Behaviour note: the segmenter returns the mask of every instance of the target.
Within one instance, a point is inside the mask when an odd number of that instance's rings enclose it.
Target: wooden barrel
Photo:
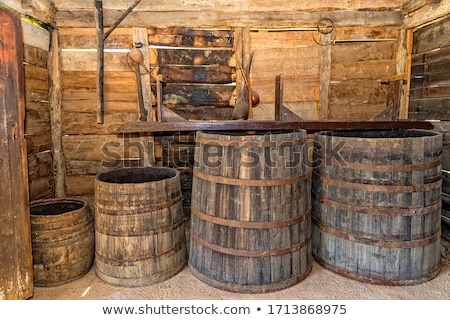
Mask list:
[[[196,139],[195,161],[193,183],[189,266],[190,270],[197,278],[210,285],[223,290],[242,293],[259,293],[275,291],[289,287],[303,280],[309,273],[312,267],[311,234],[310,171],[307,164],[306,131],[262,132],[251,135],[238,132],[198,132]]]
[[[441,201],[441,162],[442,136],[436,132],[415,130],[394,130],[390,131],[363,131],[335,132],[327,131],[314,133],[314,165],[312,177],[313,237],[313,256],[321,265],[343,276],[370,283],[389,285],[410,285],[427,281],[435,277],[440,271]]]
[[[44,287],[55,286],[70,282],[81,277],[91,269],[94,259],[94,225],[92,212],[84,200],[72,198],[53,198],[49,199],[31,201],[30,206],[33,270],[34,285]]]
[[[166,280],[180,271],[184,266],[187,260],[184,221],[181,198],[180,175],[176,169],[163,167],[139,167],[118,169],[98,174],[95,181],[95,242],[96,246],[95,257],[96,273],[100,279],[111,284],[129,287],[141,286],[153,284]]]

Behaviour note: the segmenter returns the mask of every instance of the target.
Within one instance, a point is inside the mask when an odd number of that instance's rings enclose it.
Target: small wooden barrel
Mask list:
[[[290,132],[263,132],[249,135],[245,133],[198,132],[196,139],[195,163],[193,181],[191,228],[189,262],[190,271],[203,282],[220,289],[242,293],[259,293],[275,291],[289,287],[303,280],[309,273],[312,267],[311,232],[310,172],[307,161],[306,134],[304,130]]]
[[[184,222],[181,199],[180,174],[176,169],[161,167],[141,167],[118,169],[98,174],[95,181],[95,242],[96,246],[95,261],[96,273],[100,279],[111,284],[129,287],[141,286],[153,284],[166,280],[180,271],[185,265],[187,257]]]
[[[30,202],[31,229],[34,285],[44,287],[55,286],[70,282],[81,277],[91,269],[94,259],[94,227],[93,216],[86,202],[80,199],[70,198],[54,198],[50,199],[38,200]]]
[[[435,277],[440,271],[441,201],[441,166],[442,136],[436,132],[415,130],[394,130],[396,131],[336,132],[325,131],[314,134],[314,165],[312,178],[313,210],[313,256],[323,266],[341,275],[365,282],[388,285],[410,285],[427,281]]]

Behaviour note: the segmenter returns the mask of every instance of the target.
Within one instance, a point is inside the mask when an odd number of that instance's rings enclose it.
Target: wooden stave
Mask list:
[[[388,165],[370,162],[368,158],[363,158],[364,164],[354,163],[354,159],[348,159],[350,169],[346,173],[359,170],[389,172],[388,170],[399,170],[401,179],[396,180],[391,187],[382,180],[368,183],[361,180],[348,178],[344,175],[344,183],[336,182],[341,164],[336,162],[330,167],[323,166],[319,169],[314,168],[312,181],[313,231],[313,257],[323,266],[337,273],[356,280],[385,285],[410,285],[424,282],[433,278],[439,273],[440,265],[439,242],[441,233],[440,218],[441,167],[440,154],[442,139],[438,134],[425,132],[424,137],[420,136],[420,131],[416,131],[419,135],[413,139],[423,139],[419,142],[406,142],[412,145],[423,146],[424,154],[411,155],[410,161],[404,164],[405,159],[397,156],[398,163]],[[375,199],[377,192],[390,189],[401,196],[403,192],[420,193],[409,201],[392,204],[391,211],[400,212],[400,216],[390,216],[385,213],[390,210],[382,205],[375,207],[365,207],[360,203],[353,211],[345,206],[346,198],[336,194],[340,193],[345,194],[348,186],[355,186]],[[351,257],[322,248],[331,245],[344,251],[351,248],[351,252],[360,252],[366,250],[376,257],[384,249],[384,254],[399,255],[411,263],[411,270],[396,271],[394,268],[384,275],[381,268],[389,269],[391,262],[384,264],[375,259],[360,262],[362,267],[355,271]],[[359,227],[365,223],[354,224],[349,222],[363,219],[369,217],[365,225],[372,225],[372,231],[374,223],[396,226],[404,219],[405,225],[410,220],[413,225],[413,230],[406,234],[388,229],[378,228],[377,232],[364,232]],[[382,143],[370,141],[366,139],[355,139],[357,157],[370,150],[370,146],[377,143],[385,148],[390,144],[387,138]],[[319,132],[314,139],[322,145],[330,144],[330,139],[336,139],[330,145],[338,144],[340,137],[321,136]],[[338,228],[330,213],[335,217],[346,217],[347,228]],[[421,270],[414,270],[414,259],[421,260],[422,258],[432,262],[423,265]],[[327,159],[326,151],[315,149],[315,159]],[[366,263],[375,267],[371,274],[363,270]],[[394,145],[402,142],[405,137],[390,143]],[[325,184],[331,181],[336,188],[331,188]],[[345,151],[343,155],[351,155],[351,152]],[[375,157],[383,160],[383,154]],[[347,259],[349,264],[341,265]],[[419,162],[414,163],[414,156]],[[425,204],[420,206],[420,201]],[[378,147],[375,153],[382,147]],[[408,150],[414,150],[413,146]]]

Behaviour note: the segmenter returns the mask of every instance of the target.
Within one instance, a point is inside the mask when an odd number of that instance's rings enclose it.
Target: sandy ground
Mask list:
[[[84,299],[93,300],[391,300],[450,300],[450,260],[442,259],[442,268],[437,277],[424,283],[410,286],[385,286],[371,284],[349,279],[331,272],[314,262],[311,273],[301,282],[291,287],[271,293],[245,294],[229,292],[208,285],[197,279],[186,266],[176,275],[158,284],[133,288],[114,286],[104,282],[95,275],[95,266],[85,275],[81,278],[66,284],[54,287],[35,287],[33,299],[38,300],[80,300]]]

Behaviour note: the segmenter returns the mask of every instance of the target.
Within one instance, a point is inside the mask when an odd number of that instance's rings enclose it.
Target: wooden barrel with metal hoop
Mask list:
[[[111,284],[129,287],[142,286],[158,283],[172,277],[183,268],[187,260],[184,220],[181,197],[180,174],[176,169],[163,167],[139,167],[118,169],[98,174],[95,181],[95,261],[96,273],[100,279]]]
[[[313,234],[313,256],[323,266],[341,275],[365,282],[386,285],[409,285],[428,281],[436,276],[440,269],[441,205],[441,166],[442,136],[436,132],[419,130],[391,130],[387,131],[358,131],[340,132],[322,131],[314,134],[314,165],[312,178]]]
[[[242,132],[198,132],[196,138],[195,162],[193,180],[193,185],[189,266],[192,273],[203,282],[220,289],[242,293],[258,293],[275,291],[289,287],[303,280],[309,273],[312,267],[311,240],[311,229],[310,172],[308,166],[306,131],[300,130],[281,132],[257,132],[253,135]]]

